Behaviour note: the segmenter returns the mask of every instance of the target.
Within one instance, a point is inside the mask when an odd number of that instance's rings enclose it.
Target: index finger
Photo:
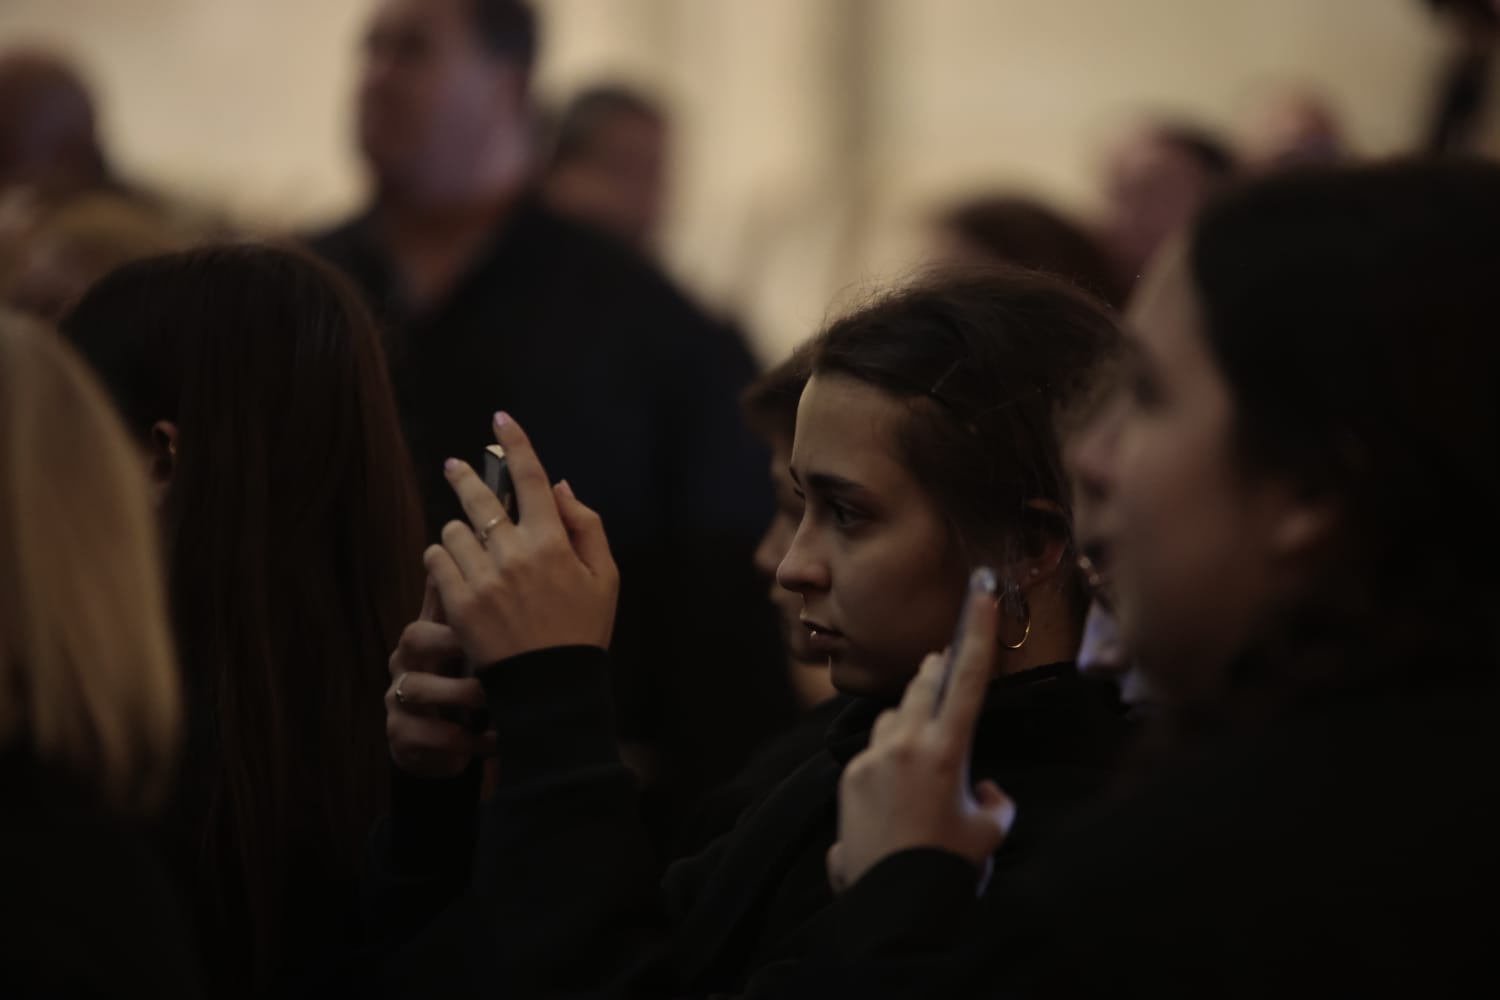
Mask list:
[[[525,524],[527,532],[566,534],[559,516],[551,482],[526,433],[507,413],[499,412],[494,417],[494,431],[496,439],[505,450],[516,495],[516,506]]]
[[[437,586],[430,574],[426,579],[422,606],[418,620],[446,624],[445,616]]]
[[[502,503],[466,462],[450,458],[444,464],[444,474],[458,499],[471,526],[476,534],[482,531],[488,536],[502,537],[514,528]]]
[[[948,690],[934,717],[934,721],[952,740],[971,741],[975,724],[982,707],[986,689],[991,681],[995,663],[998,611],[995,602],[996,582],[992,571],[981,569],[973,574],[964,615],[964,626],[955,644]]]

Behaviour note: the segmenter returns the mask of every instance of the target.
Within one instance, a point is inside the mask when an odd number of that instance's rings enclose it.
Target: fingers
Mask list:
[[[483,531],[502,540],[513,527],[502,503],[466,462],[450,458],[444,463],[444,474],[461,505],[474,531]]]
[[[443,545],[467,582],[473,584],[495,573],[495,564],[492,556],[480,543],[469,526],[462,521],[451,521],[443,528],[441,536]]]
[[[918,672],[909,683],[900,705],[900,715],[918,722],[925,722],[931,719],[938,704],[948,657],[940,653],[931,653],[924,659]]]
[[[403,709],[420,711],[428,709],[447,708],[480,709],[488,706],[481,683],[475,678],[452,678],[420,671],[404,673],[396,678],[388,692],[389,700]]]
[[[880,713],[872,727],[870,745],[875,746],[882,745],[890,739],[900,724],[902,713],[889,709]]]
[[[408,625],[399,639],[397,653],[402,663],[413,664],[406,669],[427,670],[429,665],[436,665],[462,655],[462,647],[456,632],[446,624],[419,620]]]
[[[544,536],[555,532],[561,534],[563,530],[552,491],[551,482],[527,435],[509,415],[502,412],[496,414],[493,426],[496,439],[505,450],[516,492],[517,504],[528,531]]]
[[[425,582],[423,602],[418,621],[445,623],[445,614],[437,587],[430,574]]]
[[[947,694],[937,711],[937,721],[950,740],[965,745],[972,741],[974,726],[983,704],[985,691],[991,680],[996,660],[996,632],[998,615],[994,600],[996,582],[992,571],[981,569],[974,572],[964,618],[964,628],[959,637]]]
[[[1008,835],[1014,823],[1016,815],[1016,804],[993,781],[986,779],[975,785],[973,792],[975,804],[994,824],[1001,837]]]
[[[616,571],[603,525],[599,515],[576,498],[565,479],[553,489],[558,514],[578,557],[596,576]]]
[[[467,589],[463,572],[448,551],[441,545],[431,545],[424,551],[423,563],[444,607],[458,607],[458,602]]]

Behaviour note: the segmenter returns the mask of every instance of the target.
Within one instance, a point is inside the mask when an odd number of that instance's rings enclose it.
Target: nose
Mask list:
[[[1077,436],[1068,451],[1068,463],[1078,491],[1085,502],[1091,505],[1102,501],[1108,494],[1112,482],[1115,451],[1124,417],[1125,403],[1124,398],[1115,398]]]
[[[831,586],[831,576],[827,561],[818,550],[814,531],[809,525],[808,518],[804,515],[776,572],[776,580],[784,589],[801,594],[826,590]]]

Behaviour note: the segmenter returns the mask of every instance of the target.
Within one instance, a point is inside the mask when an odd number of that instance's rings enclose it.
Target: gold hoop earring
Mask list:
[[[1024,647],[1029,638],[1032,628],[1032,618],[1028,610],[1025,622],[1023,635],[1019,641],[1012,645],[1001,640],[1000,645],[1006,649],[1014,651]]]
[[[1015,598],[1025,616],[1023,634],[1020,640],[1013,645],[999,639],[999,643],[1003,648],[1013,651],[1021,649],[1028,642],[1032,627],[1032,617],[1027,603],[1024,596],[1017,590]],[[1008,604],[1007,595],[995,598],[994,604],[997,610],[1002,610],[1002,604]]]

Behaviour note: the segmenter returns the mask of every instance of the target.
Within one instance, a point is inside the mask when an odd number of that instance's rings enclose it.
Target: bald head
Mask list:
[[[0,190],[21,185],[37,188],[44,196],[62,196],[103,183],[106,172],[96,135],[93,102],[85,83],[71,67],[53,55],[35,50],[0,51]]]

